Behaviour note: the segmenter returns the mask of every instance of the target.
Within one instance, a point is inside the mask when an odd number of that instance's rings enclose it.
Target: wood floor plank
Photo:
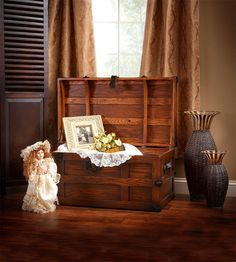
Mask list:
[[[184,196],[178,196],[172,201],[160,212],[152,212],[106,209],[58,206],[55,212],[41,215],[22,211],[21,206],[23,195],[19,194],[9,194],[5,197],[0,199],[0,261],[82,261],[88,262],[93,261],[134,261],[138,262],[155,261],[216,261],[223,262],[236,261],[236,198],[227,198],[223,209],[208,208],[204,202],[191,202]]]

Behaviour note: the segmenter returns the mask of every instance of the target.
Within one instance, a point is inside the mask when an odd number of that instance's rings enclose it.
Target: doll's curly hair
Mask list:
[[[40,141],[32,145],[27,147],[21,151],[21,156],[23,159],[23,176],[25,176],[28,180],[28,178],[32,173],[32,172],[36,171],[36,165],[37,161],[36,159],[36,155],[39,150],[43,150],[44,154],[44,158],[51,158],[50,148],[50,144],[46,139],[44,142]]]
[[[23,174],[27,179],[33,171],[34,172],[36,171],[37,165],[36,155],[38,151],[43,150],[44,152],[44,158],[51,158],[51,153],[46,151],[45,150],[43,146],[41,147],[40,147],[36,150],[32,151],[27,159],[24,161],[23,166]]]

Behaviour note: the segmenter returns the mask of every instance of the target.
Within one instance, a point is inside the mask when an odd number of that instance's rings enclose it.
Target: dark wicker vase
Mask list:
[[[226,152],[221,151],[205,150],[207,151],[203,151],[203,152],[206,156],[208,160],[208,165],[205,166],[203,172],[204,176],[206,176],[206,197],[207,205],[210,207],[223,207],[229,183],[227,171],[225,167],[222,163],[223,158],[226,153]]]
[[[191,201],[196,201],[200,200],[205,199],[205,195],[206,179],[203,173],[203,169],[207,164],[207,160],[206,156],[201,151],[208,150],[216,150],[216,146],[213,138],[210,132],[210,127],[212,120],[215,115],[220,112],[214,111],[186,111],[185,113],[190,115],[192,117],[194,129],[187,143],[184,155],[184,164],[186,177]]]

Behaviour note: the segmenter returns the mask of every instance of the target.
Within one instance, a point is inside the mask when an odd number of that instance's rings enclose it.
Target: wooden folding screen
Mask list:
[[[26,146],[36,141],[44,138],[47,119],[47,94],[48,72],[47,68],[48,22],[48,0],[23,0],[19,1],[13,0],[3,0],[0,3],[0,79],[1,104],[1,180],[1,193],[5,194],[5,186],[19,185],[26,182],[22,175],[22,162],[20,158],[20,150]]]

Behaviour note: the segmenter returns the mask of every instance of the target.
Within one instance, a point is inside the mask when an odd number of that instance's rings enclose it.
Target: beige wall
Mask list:
[[[214,110],[222,112],[216,116],[211,127],[211,131],[218,149],[229,151],[225,157],[223,162],[227,168],[230,180],[236,180],[236,0],[200,0],[200,50],[201,90],[201,110]],[[177,160],[177,177],[185,177],[184,173],[183,160]]]
[[[224,163],[228,171],[230,179],[236,180],[236,0],[200,0],[200,56],[201,84],[201,109],[208,110],[216,110],[222,112],[213,121],[211,132],[217,145],[218,149],[227,150],[228,154],[225,156]]]

